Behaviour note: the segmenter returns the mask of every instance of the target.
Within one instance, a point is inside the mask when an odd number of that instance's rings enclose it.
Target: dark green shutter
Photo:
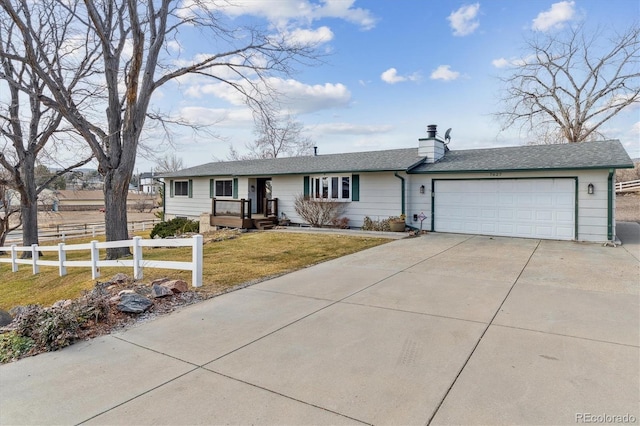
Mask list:
[[[209,196],[211,197],[209,198],[214,198],[214,179],[210,179],[209,186],[210,192]]]
[[[170,197],[174,197],[174,182],[173,180],[169,180],[170,192]]]
[[[233,198],[236,199],[238,198],[238,178],[233,178]]]
[[[358,201],[360,200],[359,191],[359,175],[354,174],[353,176],[352,174],[352,198],[351,196],[352,201]]]
[[[193,182],[190,178],[188,181],[188,198],[192,198],[193,196]]]
[[[310,177],[308,176],[304,176],[303,179],[303,193],[304,197],[309,197],[310,193]]]

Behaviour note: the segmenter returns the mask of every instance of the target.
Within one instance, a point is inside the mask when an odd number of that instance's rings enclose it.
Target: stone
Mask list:
[[[131,289],[123,289],[125,290],[121,290],[118,294],[118,296],[121,296],[125,294],[131,294],[135,293],[135,291]]]
[[[188,286],[186,282],[182,280],[171,280],[162,284],[162,286],[167,288],[168,289],[173,293],[182,293],[188,291]]]
[[[115,284],[121,284],[129,281],[130,280],[129,276],[123,273],[117,273],[111,278],[110,283]]]
[[[3,310],[0,309],[0,328],[9,324],[13,321],[13,317],[7,312]]]
[[[9,314],[14,318],[17,318],[28,308],[24,306],[17,306],[15,307],[14,307],[9,310]]]
[[[117,309],[122,312],[133,313],[141,313],[148,309],[154,303],[149,299],[135,293],[128,293],[121,295],[119,304],[118,302]]]
[[[174,294],[171,290],[166,287],[162,285],[154,284],[152,287],[151,293],[151,297],[154,298],[158,298],[168,296]]]
[[[164,278],[160,278],[156,279],[151,282],[151,286],[158,284],[158,285],[169,281],[169,278],[165,277]]]
[[[59,300],[52,305],[53,308],[66,308],[70,306],[73,302],[69,299],[64,299],[66,300]]]

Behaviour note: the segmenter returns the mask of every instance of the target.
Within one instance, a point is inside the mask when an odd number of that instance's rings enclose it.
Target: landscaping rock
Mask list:
[[[124,289],[126,290],[121,290],[118,294],[118,296],[121,296],[127,294],[133,294],[136,292],[132,289]]]
[[[14,318],[18,318],[27,308],[24,306],[18,306],[14,307],[9,310],[9,314]]]
[[[0,310],[0,328],[9,324],[13,321],[13,317],[7,312],[3,310]]]
[[[51,306],[54,308],[66,308],[70,306],[73,302],[69,299],[64,299],[66,300],[60,300],[56,302]]]
[[[154,303],[149,299],[135,293],[126,293],[121,295],[120,302],[117,306],[117,309],[122,312],[133,313],[141,313],[148,309]]]
[[[162,278],[156,279],[151,282],[151,286],[158,284],[158,285],[161,284],[165,283],[169,281],[169,278],[166,277]]]
[[[154,284],[152,287],[151,293],[151,297],[154,298],[158,298],[168,296],[174,294],[171,290],[166,287],[162,285]]]
[[[186,282],[182,280],[171,280],[162,284],[162,286],[168,289],[173,293],[182,293],[188,291],[188,286]]]
[[[130,280],[129,276],[123,273],[117,273],[111,278],[110,283],[115,284],[122,284],[127,282]]]

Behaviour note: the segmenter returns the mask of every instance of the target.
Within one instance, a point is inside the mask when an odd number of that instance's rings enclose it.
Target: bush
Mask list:
[[[371,231],[390,231],[390,227],[389,223],[392,218],[383,219],[379,220],[372,220],[370,217],[366,216],[363,223],[362,230]]]
[[[8,332],[0,335],[0,363],[7,363],[20,358],[29,352],[33,348],[35,343],[31,338],[20,335],[14,331]]]
[[[171,237],[186,233],[195,232],[195,233],[199,232],[199,222],[185,218],[175,218],[168,221],[162,222],[155,225],[150,234],[151,239],[156,237],[161,238]]]
[[[320,227],[335,223],[341,223],[340,217],[346,209],[346,203],[325,198],[319,199],[313,199],[301,195],[297,195],[294,202],[294,209],[299,216],[307,223],[315,227]]]

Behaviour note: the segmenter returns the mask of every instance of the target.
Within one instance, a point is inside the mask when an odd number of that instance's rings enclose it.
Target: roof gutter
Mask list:
[[[406,215],[405,204],[405,184],[406,186],[405,180],[403,177],[399,175],[397,171],[395,173],[394,171],[394,176],[400,179],[401,181],[401,213],[402,215]]]

